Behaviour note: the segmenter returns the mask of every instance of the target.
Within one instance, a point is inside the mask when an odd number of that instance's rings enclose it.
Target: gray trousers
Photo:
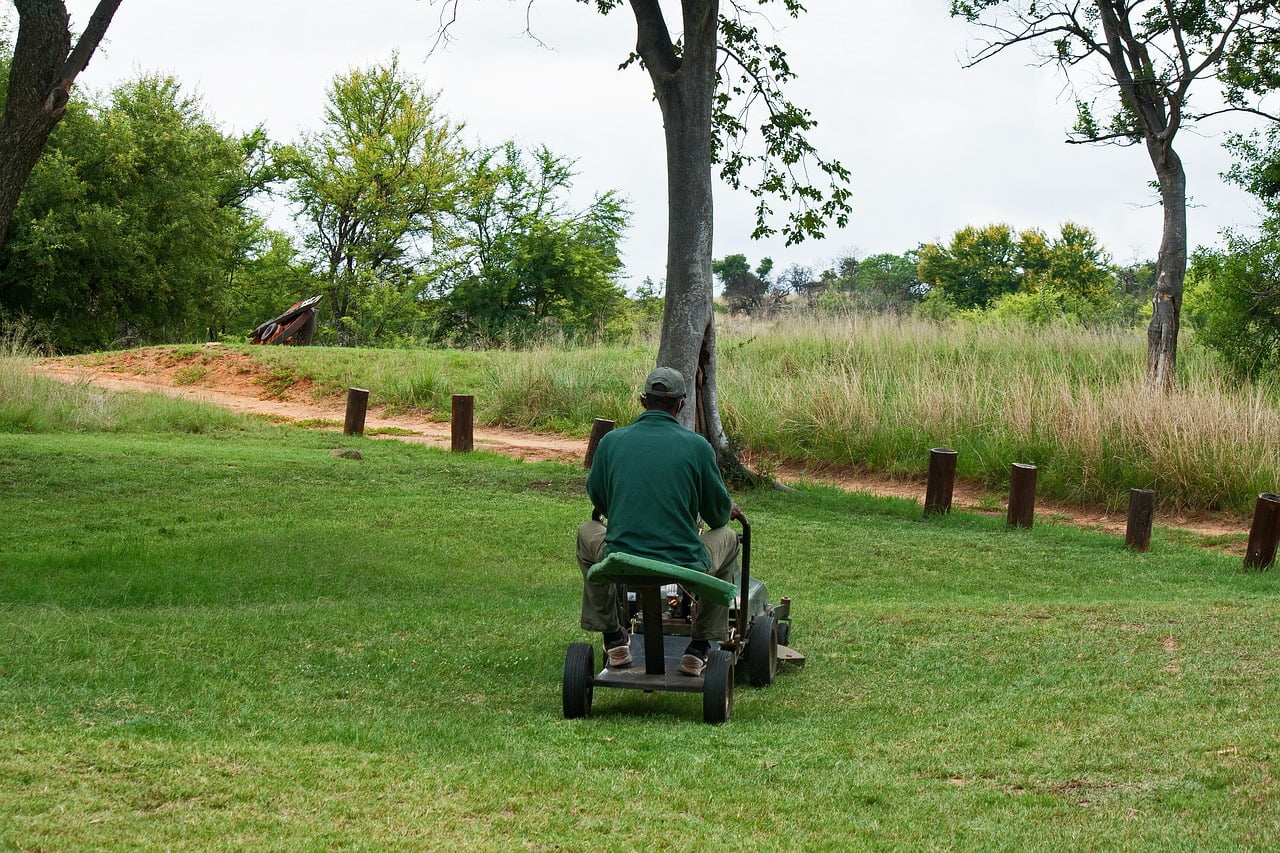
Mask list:
[[[583,523],[579,528],[577,542],[577,559],[584,576],[581,618],[581,626],[584,630],[606,633],[619,630],[626,621],[626,602],[618,593],[618,586],[612,583],[602,584],[587,582],[585,576],[592,565],[602,560],[606,527],[599,521],[592,520]],[[704,531],[700,537],[709,555],[714,577],[732,582],[736,573],[739,544],[737,533],[726,526]],[[699,601],[692,628],[692,640],[723,640],[728,638],[728,606]]]

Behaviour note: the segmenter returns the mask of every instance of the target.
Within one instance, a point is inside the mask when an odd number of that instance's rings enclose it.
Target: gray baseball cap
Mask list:
[[[651,396],[669,398],[682,398],[686,396],[686,384],[683,375],[676,369],[665,367],[658,367],[650,373],[646,379],[644,393]]]

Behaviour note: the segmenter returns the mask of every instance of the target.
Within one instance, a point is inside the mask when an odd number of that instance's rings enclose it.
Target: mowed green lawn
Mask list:
[[[809,663],[759,691],[740,683],[730,723],[704,726],[697,696],[598,691],[592,718],[562,720],[559,691],[565,645],[588,637],[577,628],[580,576],[572,557],[575,526],[588,515],[581,469],[282,429],[208,435],[0,434],[0,848],[13,849],[462,849],[645,850],[941,848],[1274,848],[1280,841],[1280,676],[1277,672],[1280,572],[1244,574],[1238,557],[1170,544],[1160,533],[1150,554],[1126,554],[1118,539],[1051,524],[1010,532],[1001,519],[961,514],[922,523],[917,506],[817,488],[738,495],[753,522],[755,573],[794,602],[794,643]],[[364,460],[334,458],[335,446],[358,448]]]

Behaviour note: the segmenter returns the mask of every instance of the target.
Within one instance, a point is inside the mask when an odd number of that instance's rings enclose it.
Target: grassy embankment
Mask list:
[[[585,516],[581,470],[267,426],[161,398],[116,396],[29,379],[10,361],[0,368],[0,668],[0,847],[23,849],[379,848],[528,849],[1214,848],[1273,849],[1280,840],[1280,743],[1273,720],[1280,684],[1274,661],[1280,574],[1240,572],[1238,558],[1158,542],[1150,554],[1126,554],[1113,538],[1053,525],[1008,532],[999,520],[960,513],[924,523],[912,503],[851,496],[820,487],[739,496],[755,522],[757,573],[795,601],[795,641],[810,663],[764,690],[741,689],[728,726],[704,727],[696,697],[599,692],[592,719],[561,720],[557,687],[566,643],[577,639],[578,576],[571,557],[573,527]],[[331,457],[335,445],[358,447],[362,461]]]
[[[1151,392],[1144,381],[1145,341],[1140,333],[1102,333],[874,319],[851,319],[731,328],[720,334],[720,375],[726,428],[754,456],[816,465],[853,466],[897,476],[922,475],[930,446],[957,448],[959,475],[995,489],[1007,488],[1010,462],[1038,464],[1040,494],[1115,509],[1124,506],[1130,488],[1154,488],[1163,507],[1249,511],[1258,493],[1280,489],[1280,390],[1272,385],[1242,386],[1222,375],[1206,353],[1184,342],[1181,386],[1171,395]],[[335,390],[354,384],[371,389],[375,402],[448,414],[450,393],[475,393],[479,421],[584,435],[595,416],[627,423],[635,413],[635,394],[654,356],[650,345],[521,352],[362,351],[255,349],[284,379],[304,374]]]

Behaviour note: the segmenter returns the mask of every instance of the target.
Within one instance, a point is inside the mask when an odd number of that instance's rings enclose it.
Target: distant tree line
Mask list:
[[[731,312],[768,316],[799,309],[818,310],[823,312],[910,313],[927,290],[917,277],[918,253],[911,251],[902,255],[880,254],[860,259],[853,255],[839,257],[831,267],[818,273],[811,267],[793,264],[775,274],[772,258],[764,258],[753,272],[745,255],[732,254],[713,262],[713,270],[721,283],[725,309]]]
[[[261,127],[240,135],[226,133],[173,78],[146,74],[101,96],[73,93],[22,193],[0,248],[0,315],[39,325],[57,349],[79,351],[125,345],[223,338],[240,340],[252,327],[306,296],[325,295],[316,342],[343,345],[468,344],[520,340],[532,335],[595,335],[633,323],[634,306],[619,283],[622,267],[617,248],[631,214],[615,191],[598,194],[582,208],[571,207],[572,162],[542,147],[526,152],[511,142],[492,148],[463,145],[460,126],[438,111],[437,96],[401,69],[396,58],[334,78],[320,128],[290,144],[273,143]],[[273,194],[290,204],[295,226],[286,232],[266,221],[260,201]],[[6,80],[12,53],[0,53],[0,80]]]
[[[1018,232],[1006,224],[961,228],[948,243],[923,244],[902,254],[844,255],[822,272],[795,264],[773,277],[773,261],[766,258],[753,273],[744,255],[730,255],[714,263],[728,311],[768,315],[794,310],[901,314],[916,313],[938,318],[964,311],[983,311],[1036,324],[1065,323],[1082,325],[1135,324],[1141,315],[1154,274],[1151,263],[1115,267],[1091,230],[1066,222],[1056,237],[1035,229]]]

